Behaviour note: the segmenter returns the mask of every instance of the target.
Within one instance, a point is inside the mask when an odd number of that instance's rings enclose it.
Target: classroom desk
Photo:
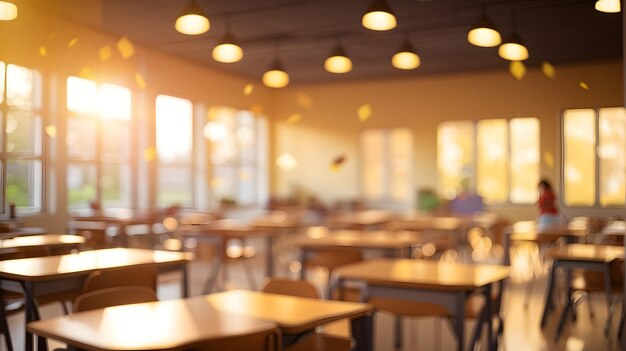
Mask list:
[[[39,248],[43,247],[51,253],[58,249],[70,249],[77,248],[85,242],[85,238],[81,236],[57,234],[46,234],[42,235],[23,236],[7,239],[0,239],[0,251],[13,249],[26,248]]]
[[[72,215],[73,219],[77,221],[102,222],[112,225],[118,225],[120,229],[121,238],[123,246],[127,246],[128,242],[127,227],[134,225],[152,225],[158,221],[157,215],[149,212],[139,212],[131,209],[115,208],[108,209],[94,210],[88,209],[75,211]]]
[[[193,258],[192,254],[186,253],[132,249],[116,248],[81,252],[75,254],[0,261],[0,292],[5,291],[24,293],[26,300],[26,323],[39,319],[34,301],[36,297],[45,294],[80,290],[86,277],[92,272],[100,270],[112,270],[132,266],[153,266],[161,271],[174,270],[180,270],[183,275],[182,291],[184,296],[188,296],[188,284],[186,265]],[[32,335],[26,331],[25,350],[33,351],[33,342]],[[47,350],[44,340],[40,339],[38,350]]]
[[[47,320],[30,323],[27,328],[30,332],[62,341],[92,351],[113,350],[180,350],[202,341],[243,334],[268,325],[278,325],[283,335],[283,344],[297,342],[297,336],[313,331],[319,325],[346,318],[352,320],[353,335],[357,341],[356,350],[363,351],[371,351],[372,305],[364,304],[310,299],[242,290],[226,292],[189,298],[115,307],[79,313]]]
[[[621,316],[618,325],[618,335],[620,339],[623,334],[626,323],[626,269],[624,269],[624,285]],[[626,225],[623,221],[622,221],[606,226],[602,231],[601,235],[615,235],[626,236]],[[625,237],[623,241],[624,245],[623,251],[624,253],[624,257],[626,257],[626,237]],[[626,351],[626,343],[622,341],[623,350]]]
[[[573,310],[572,291],[571,282],[572,278],[571,269],[579,269],[597,271],[603,272],[604,276],[605,288],[608,310],[610,311],[612,303],[612,293],[610,263],[618,259],[624,260],[624,251],[621,247],[606,245],[584,244],[570,244],[550,249],[546,252],[546,256],[553,259],[553,263],[548,282],[548,287],[544,309],[541,321],[541,327],[545,326],[548,313],[554,308],[553,303],[553,294],[556,277],[556,271],[560,268],[566,269],[566,280],[568,285],[567,292],[568,296],[566,305],[561,312],[555,335],[555,340],[559,339],[568,311]],[[611,321],[611,313],[607,318],[607,322],[605,326],[605,335],[609,332]]]
[[[22,227],[15,231],[7,232],[0,232],[0,239],[8,239],[23,236],[42,235],[47,233],[49,229],[42,227]]]
[[[279,231],[269,228],[263,228],[237,222],[233,220],[218,220],[206,225],[198,225],[182,226],[177,229],[177,235],[182,236],[183,240],[194,239],[200,242],[205,242],[212,243],[216,248],[208,279],[204,286],[203,293],[208,293],[213,292],[221,267],[226,244],[229,239],[239,239],[244,240],[252,238],[261,238],[266,240],[266,277],[272,277],[274,270],[274,259],[272,251],[275,236],[279,235]]]
[[[366,230],[367,229],[373,229],[379,227],[392,221],[393,217],[391,213],[387,211],[377,210],[365,210],[363,211],[344,212],[336,213],[331,213],[329,220],[333,227],[354,229],[355,228]]]
[[[492,285],[502,281],[508,277],[509,267],[494,265],[470,265],[436,261],[405,259],[376,259],[343,266],[336,269],[333,275],[333,285],[341,288],[346,281],[357,281],[365,283],[361,298],[365,300],[370,297],[378,296],[396,299],[439,304],[445,307],[453,318],[454,330],[457,338],[458,350],[464,350],[465,299],[471,294],[480,291],[485,297],[485,316],[492,316]],[[488,327],[488,343],[489,347],[497,346],[492,341],[492,318],[486,318],[486,323]]]

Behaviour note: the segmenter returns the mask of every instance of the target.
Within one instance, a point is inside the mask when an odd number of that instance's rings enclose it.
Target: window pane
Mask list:
[[[476,168],[477,178],[477,191],[483,198],[486,203],[500,203],[508,201],[508,147],[509,143],[508,136],[508,122],[504,119],[495,119],[491,120],[482,120],[477,123],[477,164]]]
[[[66,106],[69,111],[79,114],[96,114],[98,105],[97,102],[98,91],[97,84],[93,81],[76,77],[68,77],[67,82],[67,104]]]
[[[600,204],[603,206],[624,206],[626,194],[625,188],[626,162],[626,112],[624,108],[606,108],[599,110],[599,143],[598,152],[600,172]]]
[[[108,119],[122,120],[129,121],[131,118],[131,91],[127,88],[111,84],[102,84],[99,89],[98,97],[99,107],[99,114],[101,118]]]
[[[6,66],[4,62],[0,61],[0,102],[1,104],[4,100],[4,88],[5,72],[5,68]]]
[[[363,182],[363,190],[366,198],[375,199],[379,199],[383,197],[386,191],[385,180],[385,134],[383,130],[370,130],[362,132],[361,141],[361,145],[363,164],[363,174],[362,178]]]
[[[515,118],[510,120],[511,156],[511,192],[510,197],[512,203],[534,203],[537,199],[537,185],[539,181],[540,153],[540,130],[538,118]]]
[[[451,199],[455,197],[461,186],[465,186],[469,187],[473,182],[474,172],[474,126],[473,122],[467,121],[460,121],[458,122],[445,122],[440,124],[438,128],[437,151],[437,162],[439,174],[439,181],[444,197]]]
[[[7,105],[28,109],[40,108],[40,79],[38,74],[34,71],[30,69],[10,64],[7,67]]]
[[[128,165],[124,164],[102,164],[102,172],[100,180],[100,184],[102,195],[102,202],[105,207],[130,207],[130,169]]]
[[[413,186],[412,181],[411,166],[411,162],[413,146],[413,140],[411,131],[407,129],[393,129],[389,131],[388,143],[389,143],[389,182],[391,198],[398,201],[407,201],[411,199]]]
[[[159,206],[164,207],[170,206],[176,204],[183,206],[193,206],[192,189],[192,172],[191,168],[183,168],[163,167],[159,169],[158,192],[158,197],[157,201]]]
[[[131,140],[130,133],[130,123],[121,121],[107,121],[101,124],[101,146],[102,150],[101,157],[102,161],[107,162],[119,162],[130,159],[130,141]]]
[[[564,200],[567,206],[593,206],[595,202],[595,182],[596,134],[595,111],[590,109],[581,109],[579,110],[569,110],[564,113]]]
[[[160,163],[190,163],[192,158],[192,140],[193,114],[191,102],[187,100],[169,96],[159,95],[156,100],[156,139],[158,159]]]
[[[7,175],[6,198],[7,204],[12,201],[18,208],[27,209],[40,209],[42,196],[42,169],[41,162],[37,160],[13,160],[9,159],[7,166]]]
[[[247,205],[252,204],[256,201],[255,194],[255,186],[254,184],[255,174],[254,168],[250,167],[242,167],[239,172],[237,176],[237,204],[242,205]]]
[[[223,200],[231,200],[236,201],[236,185],[235,181],[236,177],[236,171],[234,167],[214,167],[212,172],[211,191],[213,203],[219,203]]]
[[[70,164],[68,167],[67,179],[68,195],[68,204],[70,208],[87,207],[90,202],[97,200],[96,183],[96,169],[95,165],[87,164]]]
[[[41,141],[42,137],[41,124],[41,119],[34,116],[32,112],[26,110],[14,109],[9,109],[6,128],[7,140],[6,150],[10,153],[22,153],[39,156],[41,153]]]
[[[66,142],[68,146],[68,156],[73,159],[94,160],[96,156],[96,124],[94,120],[83,118],[68,118],[68,129],[67,131]]]

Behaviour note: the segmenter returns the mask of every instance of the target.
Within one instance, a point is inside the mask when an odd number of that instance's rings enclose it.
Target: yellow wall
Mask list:
[[[437,188],[436,151],[436,132],[438,123],[448,120],[471,120],[491,118],[536,117],[541,121],[541,154],[549,153],[553,156],[556,167],[549,167],[542,156],[541,175],[558,181],[560,112],[566,108],[584,107],[623,106],[623,69],[620,61],[570,65],[556,65],[556,77],[550,80],[537,68],[532,68],[520,82],[508,73],[506,63],[500,71],[479,72],[425,76],[415,75],[408,78],[304,85],[293,87],[279,93],[276,101],[273,146],[274,159],[283,152],[290,152],[298,162],[298,167],[289,173],[273,165],[272,191],[283,196],[305,193],[315,194],[325,201],[356,197],[360,194],[358,155],[359,131],[370,128],[410,127],[415,137],[415,189],[426,187]],[[493,210],[505,212],[516,211],[512,218],[532,218],[537,214],[533,206],[494,206]],[[371,105],[373,113],[370,119],[362,123],[358,120],[357,109],[366,103]],[[339,172],[330,170],[331,160],[339,154],[347,155],[347,162]],[[293,113],[300,113],[303,118],[293,125],[285,120]],[[585,90],[578,85],[583,80],[591,89]]]

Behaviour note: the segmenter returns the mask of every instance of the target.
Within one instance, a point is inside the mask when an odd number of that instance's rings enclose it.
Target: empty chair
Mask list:
[[[155,291],[147,287],[135,286],[124,286],[120,287],[109,288],[88,292],[77,297],[74,303],[75,312],[81,312],[115,306],[131,304],[158,301]]]
[[[296,343],[284,349],[288,351],[347,351],[352,349],[352,342],[350,338],[339,337],[317,332],[301,339]],[[261,289],[265,293],[269,293],[280,294],[298,297],[319,299],[319,295],[315,287],[309,282],[302,280],[293,280],[278,278],[267,278]]]
[[[92,272],[87,278],[84,283],[82,291],[83,294],[88,292],[110,288],[126,286],[136,286],[145,287],[155,291],[157,287],[157,275],[156,271],[153,267],[141,266],[135,267],[126,267],[122,269],[100,271]]]

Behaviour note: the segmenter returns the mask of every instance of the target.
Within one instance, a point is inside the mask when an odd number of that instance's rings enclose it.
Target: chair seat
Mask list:
[[[321,333],[314,333],[311,335],[306,337],[301,341],[284,349],[284,351],[349,351],[352,347],[352,339],[340,337]]]

